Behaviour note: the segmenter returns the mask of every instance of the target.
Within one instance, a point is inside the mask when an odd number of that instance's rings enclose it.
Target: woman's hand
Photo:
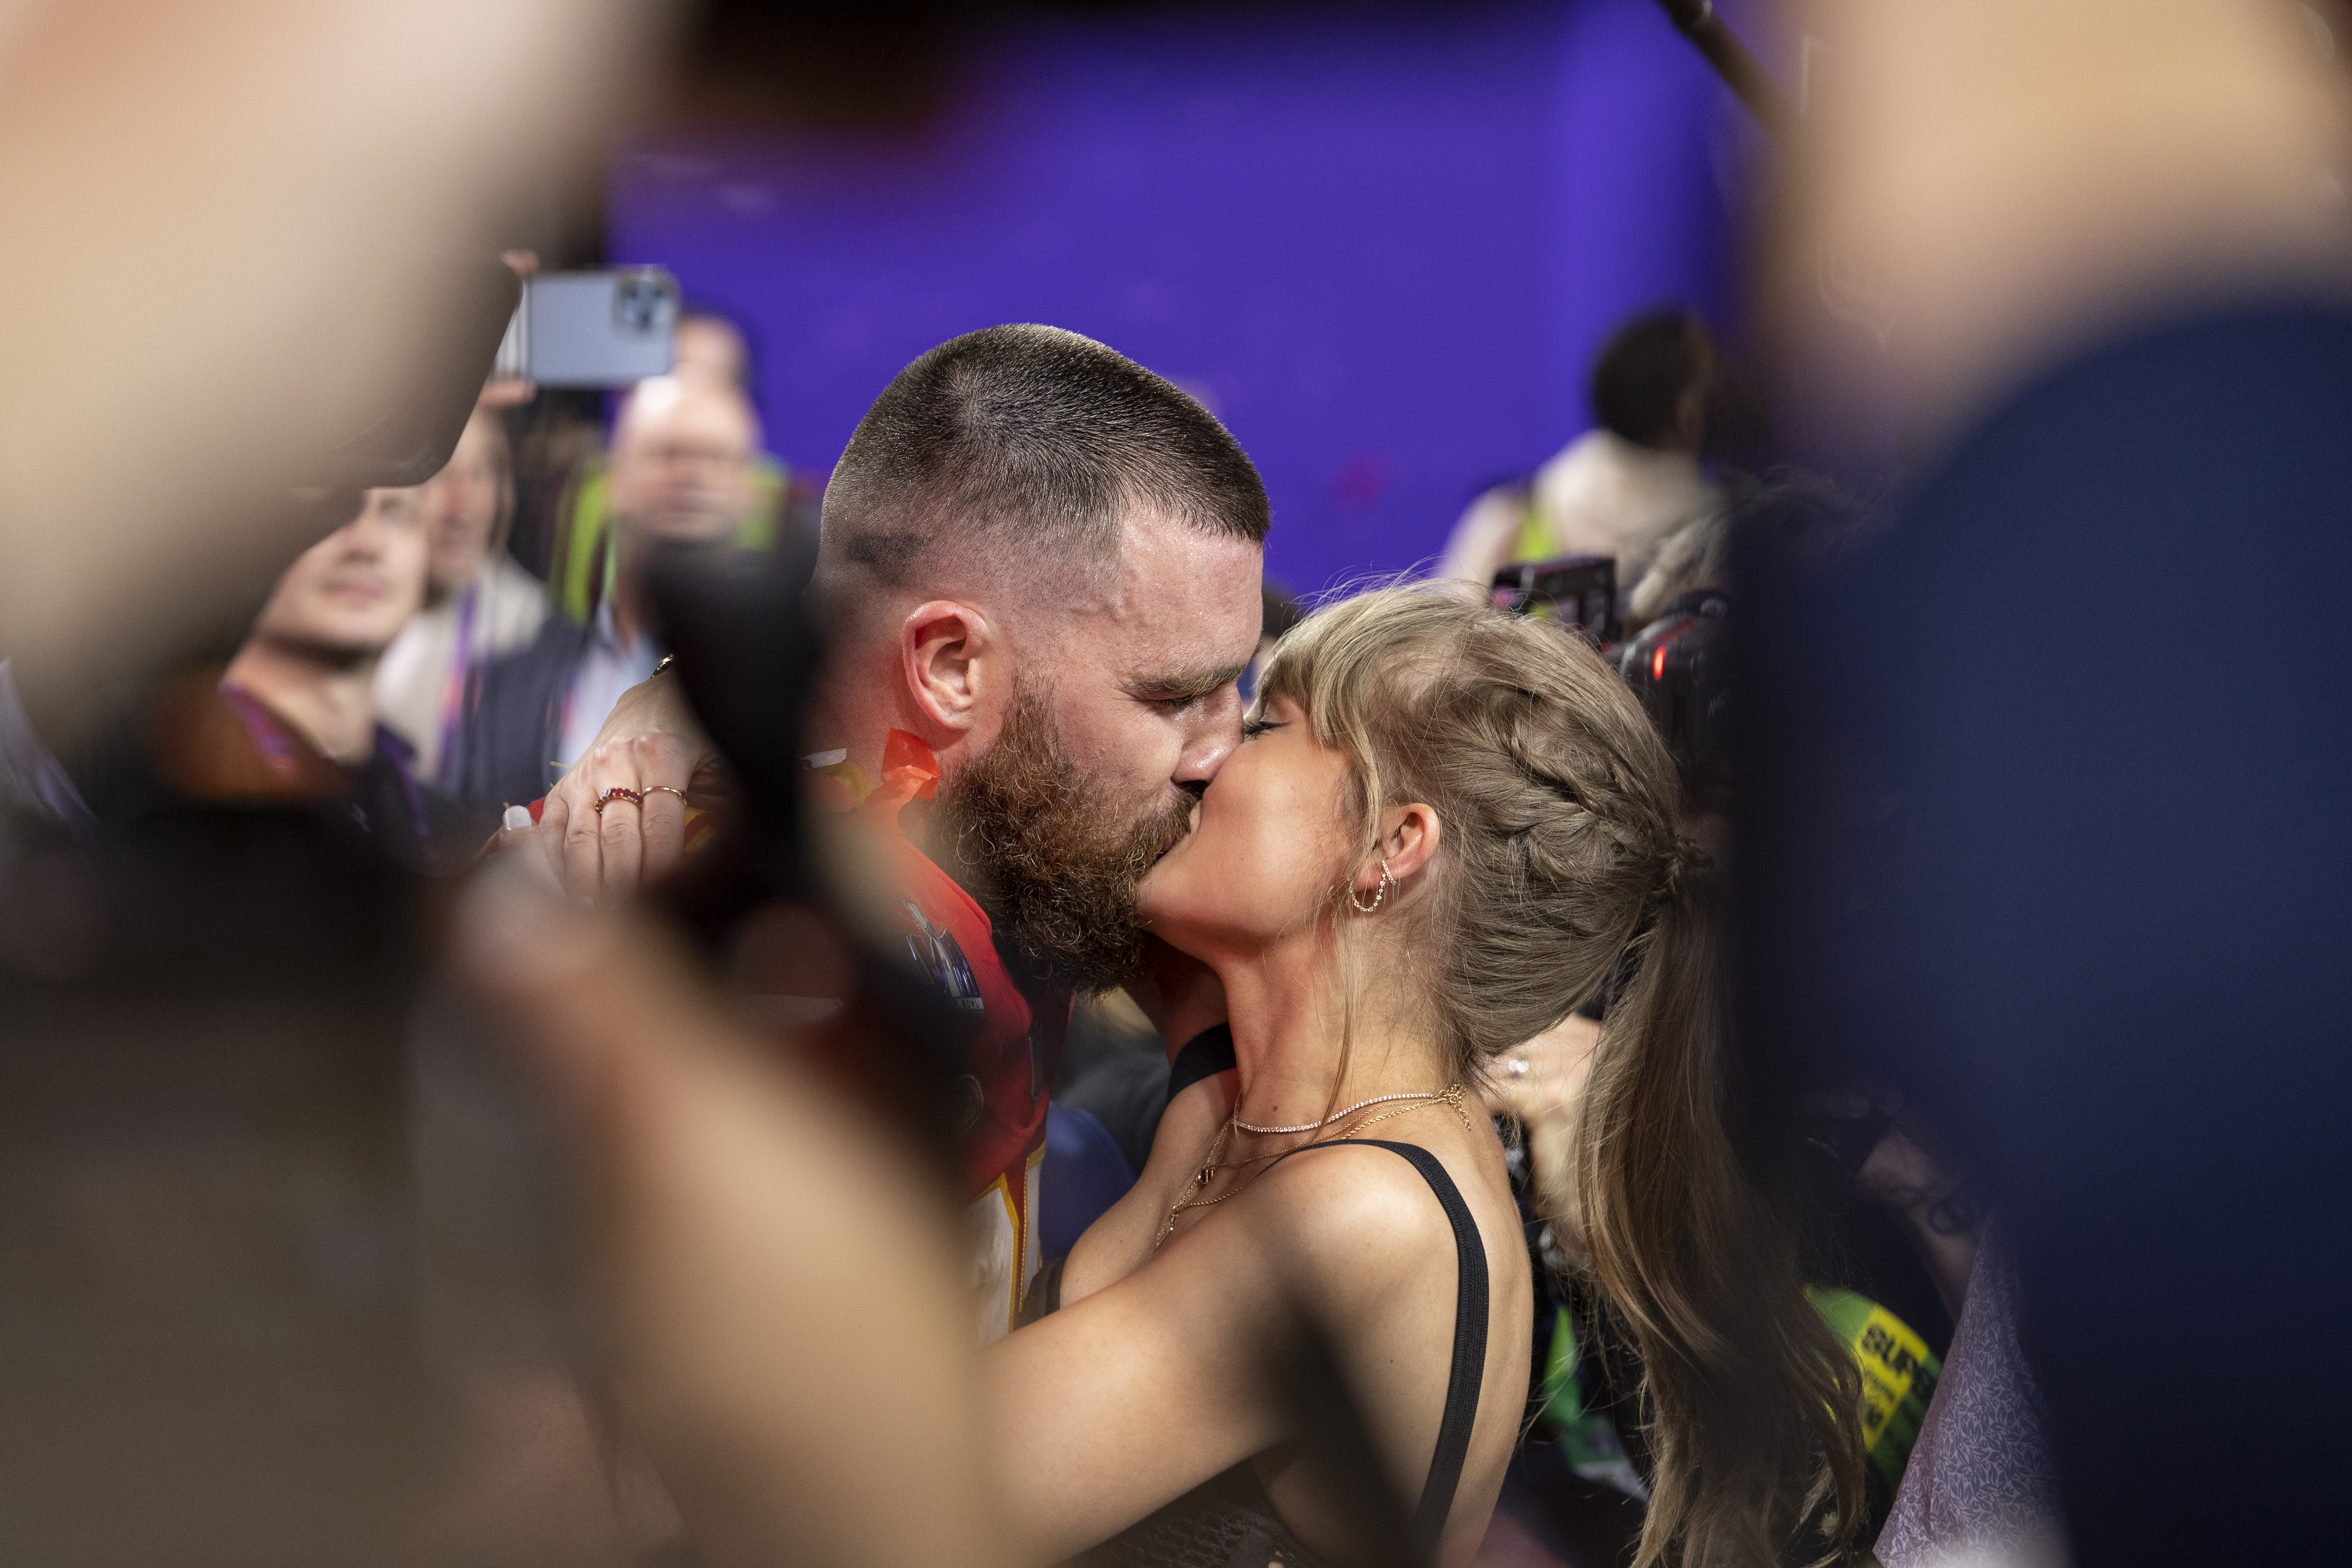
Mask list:
[[[1581,1243],[1575,1228],[1575,1133],[1584,1086],[1600,1037],[1600,1024],[1573,1014],[1559,1025],[1501,1056],[1492,1071],[1486,1099],[1490,1113],[1511,1118],[1522,1127],[1540,1213],[1552,1226],[1555,1238],[1570,1254],[1581,1253]]]
[[[627,897],[674,870],[683,857],[687,805],[713,807],[724,799],[724,762],[692,715],[676,674],[659,673],[624,693],[592,743],[547,796],[538,831],[546,852],[570,895],[604,902]],[[615,800],[599,814],[595,803],[604,791],[624,788],[643,795],[641,805]],[[668,792],[684,790],[687,800]]]

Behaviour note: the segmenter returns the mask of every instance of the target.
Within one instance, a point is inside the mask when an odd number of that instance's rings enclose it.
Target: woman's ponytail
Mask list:
[[[1830,1557],[1847,1550],[1862,1516],[1861,1392],[1854,1364],[1804,1298],[1799,1268],[1794,1182],[1734,1103],[1718,874],[1701,850],[1679,837],[1662,855],[1654,899],[1627,948],[1628,972],[1612,999],[1583,1094],[1576,1147],[1578,1225],[1603,1296],[1630,1332],[1644,1367],[1643,1400],[1654,1474],[1635,1568],[1666,1560],[1688,1568],[1746,1568],[1774,1562],[1807,1524],[1824,1524]]]

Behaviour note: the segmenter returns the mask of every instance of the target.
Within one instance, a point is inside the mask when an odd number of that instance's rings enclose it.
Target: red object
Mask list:
[[[864,808],[878,825],[895,829],[900,809],[911,799],[935,797],[941,769],[931,748],[920,737],[895,727],[888,731],[882,761],[882,781],[864,804]]]
[[[900,770],[907,770],[916,785],[913,797],[928,799],[935,797],[941,769],[932,750],[921,738],[910,732],[894,728],[887,732],[882,763],[883,777],[887,781],[900,777]]]
[[[1668,647],[1662,643],[1655,650],[1653,656],[1651,672],[1654,679],[1663,679],[1667,659]]]
[[[1037,1179],[1044,1157],[1047,1104],[1070,1018],[1070,997],[1061,993],[1041,997],[1035,1009],[1013,983],[993,944],[992,921],[968,893],[912,845],[900,838],[892,841],[899,879],[898,913],[906,953],[917,973],[939,985],[953,1007],[979,1015],[980,1031],[967,1059],[964,1084],[973,1098],[972,1119],[962,1138],[962,1164],[967,1211],[964,1233],[975,1246],[975,1301],[983,1342],[1008,1331],[1025,1286],[1039,1266]]]

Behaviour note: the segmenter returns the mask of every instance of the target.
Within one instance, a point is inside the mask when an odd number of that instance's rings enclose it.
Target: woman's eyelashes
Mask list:
[[[1241,728],[1244,740],[1253,739],[1265,732],[1284,727],[1284,721],[1276,721],[1255,718],[1244,718]]]

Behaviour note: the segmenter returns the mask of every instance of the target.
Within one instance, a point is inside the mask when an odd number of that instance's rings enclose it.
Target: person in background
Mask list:
[[[449,463],[423,488],[424,529],[428,556],[425,607],[408,622],[378,665],[373,684],[378,717],[413,748],[417,776],[438,783],[457,731],[467,671],[534,641],[548,614],[544,585],[505,553],[504,543],[515,508],[511,460],[503,426],[491,412],[478,407],[467,424]]]
[[[606,586],[586,625],[551,616],[533,642],[469,677],[453,756],[445,759],[443,772],[459,798],[474,805],[500,805],[535,799],[591,742],[621,693],[652,675],[664,652],[648,620],[644,582],[648,563],[658,551],[726,551],[739,546],[741,527],[758,502],[754,463],[761,438],[757,418],[739,392],[704,380],[658,377],[638,384],[617,423],[604,480],[612,511]]]
[[[1488,584],[1498,569],[1515,563],[1587,553],[1614,558],[1622,605],[1667,534],[1720,505],[1718,494],[1699,466],[1721,367],[1713,338],[1698,317],[1685,309],[1664,309],[1635,316],[1614,331],[1595,363],[1591,397],[1597,424],[1538,469],[1531,483],[1499,485],[1478,497],[1455,525],[1435,574]]]
[[[1828,479],[1786,465],[1751,479],[1734,480],[1719,507],[1675,529],[1659,543],[1641,578],[1624,583],[1626,635],[1672,613],[1678,602],[1701,592],[1729,593],[1737,560],[1744,552],[1767,548],[1792,561],[1824,566],[1863,546],[1880,523],[1879,512]]]
[[[613,579],[620,541],[612,525],[615,505],[609,466],[592,457],[578,463],[562,491],[550,549],[549,594],[559,612],[579,625],[593,621]],[[751,405],[755,394],[753,353],[744,330],[724,314],[706,309],[689,309],[680,315],[674,335],[670,380],[732,394]],[[824,477],[822,472],[797,475],[772,455],[755,450],[751,460],[752,500],[736,526],[733,543],[742,550],[771,550],[782,537],[814,537]]]
[[[682,379],[700,379],[751,395],[753,391],[751,353],[744,330],[724,314],[706,309],[689,308],[680,314],[674,331],[672,374]]]
[[[181,792],[201,800],[326,803],[396,861],[415,866],[425,859],[430,826],[406,742],[376,721],[373,689],[379,660],[423,601],[427,555],[422,488],[369,489],[356,517],[300,554],[279,579],[250,633],[224,671],[194,673],[167,687],[152,713],[150,731],[157,772]]]

